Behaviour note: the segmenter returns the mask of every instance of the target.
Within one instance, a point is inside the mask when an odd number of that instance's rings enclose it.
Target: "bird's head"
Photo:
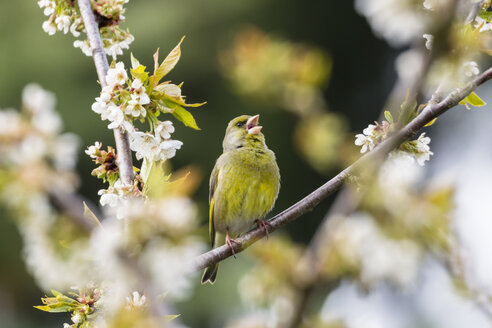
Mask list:
[[[237,117],[230,121],[227,127],[225,137],[223,143],[223,147],[224,151],[228,151],[243,147],[266,148],[264,135],[261,132],[262,126],[258,126],[259,115],[252,116],[246,115]]]

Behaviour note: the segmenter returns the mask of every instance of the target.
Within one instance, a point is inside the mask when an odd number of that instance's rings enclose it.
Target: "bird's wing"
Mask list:
[[[219,173],[219,169],[217,169],[217,164],[212,171],[210,179],[209,188],[209,204],[210,208],[209,213],[209,234],[211,243],[211,247],[213,248],[215,243],[215,229],[213,217],[214,209],[214,200],[213,196],[217,185],[217,182]]]

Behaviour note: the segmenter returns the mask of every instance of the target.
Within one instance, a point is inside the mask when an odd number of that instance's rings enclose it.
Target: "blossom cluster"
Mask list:
[[[181,85],[176,85],[167,81],[159,84],[160,80],[175,66],[179,59],[181,39],[179,44],[173,49],[160,65],[158,61],[158,52],[154,55],[155,63],[154,74],[150,75],[140,63],[132,55],[132,67],[129,75],[122,62],[113,63],[105,78],[105,85],[100,94],[92,105],[92,110],[101,116],[101,120],[108,120],[108,129],[120,129],[128,134],[131,149],[138,160],[143,160],[142,168],[143,174],[138,176],[133,185],[125,185],[119,179],[119,173],[117,163],[117,156],[110,146],[107,151],[101,150],[101,143],[97,142],[85,151],[99,166],[91,173],[99,178],[109,182],[109,188],[100,190],[100,203],[117,209],[121,218],[121,201],[131,196],[142,196],[138,183],[146,184],[146,178],[153,163],[161,163],[175,156],[177,151],[182,147],[183,142],[170,138],[176,129],[171,121],[159,119],[160,114],[171,114],[190,128],[199,129],[193,117],[184,107],[196,107],[203,104],[190,104],[186,103],[181,93]],[[135,125],[139,123],[148,122],[151,131],[142,131]]]
[[[107,86],[103,88],[100,96],[96,98],[96,102],[92,106],[92,110],[101,115],[101,119],[110,121],[108,128],[112,129],[119,128],[124,129],[129,135],[131,149],[136,152],[137,159],[144,158],[150,162],[164,161],[175,156],[176,150],[180,149],[182,145],[181,141],[171,139],[171,134],[176,130],[170,120],[159,121],[155,113],[148,111],[144,106],[152,104],[150,98],[146,91],[145,87],[140,79],[135,77],[133,81],[129,81],[127,73],[122,62],[118,62],[113,68],[109,69],[106,78]],[[149,120],[153,127],[153,133],[139,131],[134,125],[134,121],[145,121],[145,118]],[[90,147],[86,152],[93,158],[97,158],[98,143]]]
[[[50,197],[59,194],[71,194],[79,183],[74,171],[79,145],[79,138],[71,133],[61,133],[63,126],[61,117],[55,110],[55,95],[36,84],[28,84],[22,92],[22,110],[9,109],[0,111],[0,174],[2,178],[0,185],[0,200],[12,214],[23,240],[23,253],[27,268],[41,288],[66,288],[75,279],[82,281],[89,275],[80,265],[80,261],[87,255],[85,247],[78,248],[78,242],[73,242],[69,257],[61,249],[59,241],[67,237],[58,235],[57,230],[62,226],[66,227],[66,219],[57,211]],[[72,272],[68,276],[65,272]]]
[[[92,0],[91,3],[99,25],[100,33],[104,48],[106,54],[115,58],[119,55],[123,55],[123,49],[128,49],[134,38],[128,30],[123,30],[119,27],[119,23],[125,20],[124,14],[125,10],[124,6],[129,0]],[[85,28],[80,13],[78,6],[76,1],[60,0],[39,0],[38,4],[48,18],[42,25],[43,30],[50,35],[54,35],[58,31],[62,32],[66,35],[69,31],[76,39],[80,36],[81,32],[85,32]],[[87,39],[74,41],[74,47],[79,48],[88,56],[92,56],[92,50]]]
[[[76,187],[77,181],[74,171],[77,151],[78,138],[71,134],[62,134],[62,121],[55,109],[55,98],[53,94],[34,84],[29,84],[23,91],[22,111],[0,109],[0,200],[15,220],[22,238],[24,259],[37,284],[44,290],[52,290],[53,296],[43,298],[43,304],[38,309],[51,312],[69,312],[71,321],[64,324],[63,328],[122,327],[116,320],[122,316],[131,316],[137,322],[148,318],[152,312],[148,310],[147,296],[135,292],[139,287],[135,273],[121,257],[130,255],[134,256],[138,248],[139,264],[151,279],[145,282],[153,286],[149,290],[168,293],[169,297],[182,299],[189,295],[194,277],[188,274],[194,258],[205,249],[204,244],[193,235],[197,225],[197,209],[186,193],[160,193],[159,198],[127,197],[130,201],[120,204],[129,220],[124,222],[108,215],[101,224],[105,226],[90,232],[80,228],[80,221],[70,220],[72,214],[60,211],[50,198],[57,193],[71,195]],[[85,151],[100,166],[92,172],[107,180],[115,180],[113,185],[101,195],[102,202],[109,204],[139,190],[122,185],[118,177],[117,158],[111,146],[103,149],[101,143],[95,143]],[[194,186],[186,185],[198,179],[183,180],[179,182],[160,181],[159,186],[172,184],[177,190],[194,190]],[[168,124],[157,129],[162,138],[169,138],[173,127]],[[87,287],[74,289],[64,294],[55,290],[66,290],[74,284]],[[97,219],[94,213],[90,213],[93,219]]]
[[[360,14],[366,17],[375,33],[385,39],[393,46],[404,46],[412,43],[417,44],[421,37],[427,49],[431,50],[436,42],[441,43],[438,50],[442,53],[435,57],[435,61],[430,68],[425,85],[434,91],[437,87],[440,92],[447,92],[462,85],[462,83],[479,74],[479,65],[480,53],[490,53],[491,42],[490,33],[492,26],[490,11],[492,6],[490,1],[482,1],[477,14],[471,22],[463,21],[450,25],[445,35],[439,35],[440,40],[435,40],[435,35],[429,33],[438,29],[438,25],[441,20],[439,16],[447,12],[452,1],[446,0],[357,0],[356,8]],[[410,84],[421,72],[425,65],[425,55],[415,47],[402,52],[396,60],[396,69],[401,80]],[[458,8],[460,12],[459,17],[467,17],[477,1],[463,1]]]
[[[141,80],[137,78],[130,82],[126,71],[122,62],[117,62],[114,68],[109,69],[106,78],[107,86],[103,88],[100,96],[96,98],[96,102],[92,106],[92,110],[101,115],[101,119],[110,121],[108,129],[123,128],[129,135],[131,143],[130,146],[132,150],[136,152],[137,159],[145,158],[149,161],[162,161],[174,157],[177,150],[181,148],[183,142],[176,140],[171,140],[171,134],[175,130],[171,121],[159,121],[156,115],[145,107],[152,107],[151,100]],[[134,126],[134,121],[138,120],[142,122],[147,118],[153,126],[154,133],[144,132],[138,131]],[[181,97],[180,88],[171,84],[167,86],[179,89],[177,95]],[[165,88],[162,90],[171,90],[171,88]]]
[[[387,137],[392,130],[393,130],[394,124],[384,120],[380,125],[377,121],[375,124],[369,124],[368,127],[364,129],[362,134],[357,134],[355,137],[355,145],[361,146],[360,152],[364,153],[372,150]],[[433,154],[430,150],[429,146],[431,139],[425,136],[423,132],[416,140],[406,141],[396,150],[391,153],[409,156],[412,160],[416,160],[419,165],[423,166],[430,158]]]

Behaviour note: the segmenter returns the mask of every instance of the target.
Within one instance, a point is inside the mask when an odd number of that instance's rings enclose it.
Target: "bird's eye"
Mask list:
[[[245,123],[246,122],[242,121],[237,123],[236,124],[237,127],[241,127],[244,126]]]

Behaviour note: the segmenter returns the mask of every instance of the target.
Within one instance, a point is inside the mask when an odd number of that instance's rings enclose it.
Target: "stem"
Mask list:
[[[106,77],[109,66],[99,32],[99,28],[92,10],[90,0],[78,0],[79,9],[83,20],[89,42],[93,53],[93,57],[98,77],[102,87],[108,86],[107,85],[105,77]],[[117,161],[121,179],[124,184],[132,185],[134,180],[132,157],[130,148],[128,135],[120,128],[116,129],[113,129],[117,153]]]
[[[274,217],[270,221],[269,232],[274,231],[310,211],[315,207],[324,199],[339,189],[353,171],[368,164],[378,157],[383,157],[402,143],[416,133],[428,123],[456,105],[480,85],[492,78],[492,66],[464,86],[453,91],[448,96],[438,103],[431,103],[414,119],[395,134],[387,139],[379,145],[371,152],[366,154],[313,192],[298,202]],[[202,254],[195,258],[194,269],[199,270],[232,256],[231,250],[226,244]],[[233,244],[235,252],[239,253],[261,238],[266,236],[262,229],[256,228],[236,239],[240,244]]]

